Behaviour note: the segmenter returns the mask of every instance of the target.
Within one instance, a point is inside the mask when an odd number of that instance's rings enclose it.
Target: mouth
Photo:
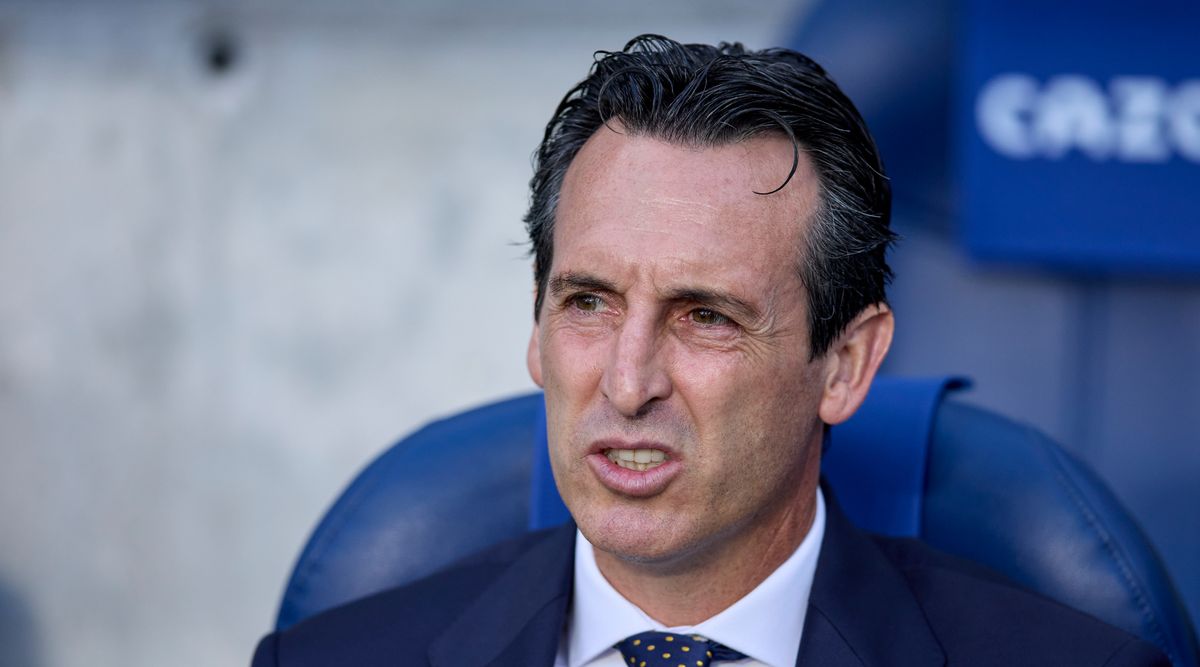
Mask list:
[[[647,448],[631,449],[619,449],[611,448],[604,451],[604,455],[613,463],[623,468],[635,471],[644,472],[664,464],[668,460],[665,451]]]
[[[676,477],[683,473],[683,459],[668,445],[652,441],[631,442],[616,440],[594,442],[585,458],[597,480],[611,491],[626,497],[645,498],[657,495],[665,491]]]

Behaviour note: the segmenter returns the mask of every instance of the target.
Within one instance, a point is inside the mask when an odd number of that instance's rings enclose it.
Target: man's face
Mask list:
[[[796,174],[782,191],[769,195],[788,175],[794,154],[787,138],[767,136],[715,148],[688,148],[601,128],[582,148],[566,174],[557,210],[553,260],[543,306],[530,344],[529,365],[533,379],[545,388],[551,461],[560,493],[585,536],[599,549],[628,561],[677,563],[776,535],[811,501],[817,472],[822,425],[817,415],[825,372],[824,359],[809,361],[806,296],[797,271],[804,236],[818,203],[818,184],[807,158],[802,155]]]

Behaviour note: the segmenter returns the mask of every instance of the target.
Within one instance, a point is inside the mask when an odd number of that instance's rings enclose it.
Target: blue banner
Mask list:
[[[1049,3],[1024,0],[969,0],[963,5],[960,66],[955,107],[956,140],[964,241],[971,255],[982,260],[1022,263],[1087,272],[1200,273],[1200,2],[1131,2]]]

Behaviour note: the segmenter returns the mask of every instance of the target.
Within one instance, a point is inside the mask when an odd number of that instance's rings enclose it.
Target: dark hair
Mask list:
[[[748,51],[740,44],[685,45],[657,35],[642,35],[631,40],[621,52],[599,52],[587,78],[568,92],[557,109],[535,154],[530,207],[525,219],[535,259],[536,319],[545,295],[552,258],[555,213],[564,175],[578,151],[599,127],[617,119],[626,132],[689,146],[725,145],[772,132],[787,136],[795,149],[791,173],[767,196],[783,188],[795,174],[801,150],[809,156],[820,181],[820,206],[808,231],[798,269],[808,295],[811,356],[815,358],[825,353],[847,324],[867,306],[886,301],[886,285],[892,276],[884,255],[896,237],[889,227],[891,193],[875,144],[856,108],[819,65],[805,56],[787,49]]]

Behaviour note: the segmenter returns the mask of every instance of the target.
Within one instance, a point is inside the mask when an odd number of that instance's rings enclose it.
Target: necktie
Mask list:
[[[717,661],[726,661],[742,659],[748,656],[721,644],[698,635],[685,635],[654,631],[647,631],[629,637],[616,645],[628,664],[634,667],[707,667]]]

